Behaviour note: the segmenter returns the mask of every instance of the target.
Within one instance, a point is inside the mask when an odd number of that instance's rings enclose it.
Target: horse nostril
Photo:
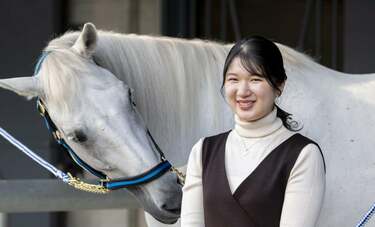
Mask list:
[[[172,213],[179,214],[180,214],[181,208],[182,207],[168,207],[168,206],[167,204],[163,204],[161,207],[162,209]]]

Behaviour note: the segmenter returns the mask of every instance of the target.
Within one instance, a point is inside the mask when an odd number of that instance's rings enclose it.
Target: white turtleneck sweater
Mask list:
[[[280,118],[276,117],[276,107],[271,113],[259,120],[254,122],[243,122],[235,115],[235,128],[229,133],[226,144],[225,151],[225,168],[232,194],[244,179],[252,173],[252,172],[272,150],[295,133],[290,131],[284,127]],[[323,201],[325,189],[325,173],[323,160],[318,147],[314,144],[308,144],[303,148],[296,161],[290,173],[285,194],[280,223],[280,227],[315,227]],[[203,137],[193,147],[188,161],[185,185],[183,188],[183,192],[181,216],[181,227],[204,227],[203,193],[202,182],[202,151]]]

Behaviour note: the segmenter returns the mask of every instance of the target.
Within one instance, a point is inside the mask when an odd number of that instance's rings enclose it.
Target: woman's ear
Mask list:
[[[281,96],[282,93],[285,85],[285,81],[277,87],[280,89],[277,91],[277,96]]]

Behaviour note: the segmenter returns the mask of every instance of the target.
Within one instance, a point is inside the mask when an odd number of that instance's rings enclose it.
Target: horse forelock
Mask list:
[[[38,76],[44,92],[43,91],[44,99],[51,105],[56,105],[60,111],[69,111],[73,98],[79,96],[81,91],[80,75],[85,69],[84,61],[80,58],[68,48],[47,48],[48,54],[42,63],[42,65]]]

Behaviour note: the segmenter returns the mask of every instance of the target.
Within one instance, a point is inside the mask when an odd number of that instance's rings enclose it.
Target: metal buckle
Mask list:
[[[57,130],[53,132],[52,133],[52,134],[56,141],[57,140],[61,140],[62,137],[60,132]]]
[[[40,101],[39,99],[37,102],[37,107],[39,111],[40,115],[44,117],[45,115],[46,110],[44,106]]]
[[[100,179],[100,185],[103,187],[105,187],[104,183],[106,183],[110,181],[111,180],[107,175],[105,179]]]

